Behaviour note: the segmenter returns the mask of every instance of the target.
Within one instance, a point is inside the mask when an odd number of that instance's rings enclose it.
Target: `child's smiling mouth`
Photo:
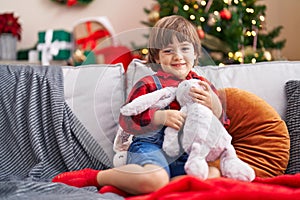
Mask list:
[[[187,63],[175,63],[170,65],[173,67],[178,68],[183,66]]]

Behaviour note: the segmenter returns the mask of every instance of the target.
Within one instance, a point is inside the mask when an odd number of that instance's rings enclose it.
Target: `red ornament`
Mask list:
[[[77,0],[68,0],[67,2],[67,6],[72,6],[77,4]]]
[[[230,20],[232,16],[231,12],[227,9],[224,9],[220,11],[220,15],[221,19],[228,20]]]
[[[204,39],[205,35],[205,33],[202,28],[203,27],[198,26],[200,27],[197,27],[197,32],[200,39]]]

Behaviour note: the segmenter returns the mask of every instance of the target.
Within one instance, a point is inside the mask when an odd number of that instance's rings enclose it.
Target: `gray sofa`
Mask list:
[[[35,179],[34,173],[26,168],[18,174],[4,174],[3,170],[9,171],[5,164],[0,165],[2,169],[0,174],[2,191],[10,198],[20,194],[26,194],[32,199],[47,195],[57,199],[64,199],[64,194],[82,194],[86,197],[87,191],[76,191],[72,188],[65,186],[60,190],[57,184],[48,183],[52,177],[59,172],[67,170],[74,170],[85,167],[91,167],[101,169],[112,167],[113,153],[113,140],[118,128],[119,109],[124,103],[128,93],[135,82],[143,76],[154,73],[140,60],[134,58],[125,73],[122,64],[108,65],[104,64],[75,67],[65,66],[59,66],[40,67],[42,71],[37,67],[25,66],[27,72],[28,68],[34,68],[29,74],[39,71],[38,88],[44,79],[45,73],[48,77],[51,70],[55,68],[57,72],[51,72],[53,77],[46,79],[55,92],[51,90],[46,96],[54,94],[56,98],[50,99],[63,104],[58,108],[62,110],[62,121],[58,121],[61,133],[55,136],[55,143],[60,150],[57,154],[62,155],[57,162],[63,163],[59,169],[55,167],[56,163],[49,165],[51,169],[41,177],[37,177],[37,181],[45,181],[37,186],[31,182]],[[215,66],[195,67],[194,70],[208,79],[218,88],[238,88],[253,93],[264,100],[275,109],[283,120],[289,121],[287,124],[289,129],[291,142],[291,160],[290,167],[294,169],[290,173],[300,173],[300,112],[298,100],[300,75],[300,61],[274,61],[253,64],[233,65],[221,67]],[[292,85],[292,102],[288,102],[288,96],[286,92],[286,83],[291,80],[295,81]],[[36,158],[32,154],[34,158],[30,166],[39,165],[48,165],[45,161],[41,163],[42,158]],[[42,141],[45,133],[41,130],[38,138],[31,137],[34,142],[29,144],[37,144]],[[1,68],[9,68],[8,73],[11,73],[14,66],[1,66]],[[25,159],[16,170],[20,171],[23,162],[26,167],[27,163]],[[44,151],[43,145],[37,146],[38,151]],[[53,196],[51,191],[63,191]],[[40,88],[31,93],[42,93]],[[62,100],[56,92],[56,87],[62,96]],[[58,79],[54,73],[62,73]],[[122,198],[117,195],[113,195],[114,199]],[[82,159],[73,157],[78,155],[82,155]],[[70,153],[66,147],[73,147]],[[287,119],[287,109],[291,113]],[[62,140],[67,140],[66,144],[62,145]],[[108,197],[101,195],[101,197],[109,199],[113,197]],[[58,113],[55,106],[53,112]],[[4,147],[0,150],[8,152]],[[24,66],[15,71],[23,70]],[[61,85],[55,82],[61,81]],[[94,150],[96,146],[100,150]],[[90,199],[95,198],[91,194]],[[31,95],[24,95],[26,98]],[[68,120],[64,121],[67,115]],[[2,138],[5,133],[2,131]],[[25,182],[20,183],[20,179]]]

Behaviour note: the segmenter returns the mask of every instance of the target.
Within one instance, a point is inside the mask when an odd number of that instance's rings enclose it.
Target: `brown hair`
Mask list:
[[[152,69],[153,71],[157,71],[160,67],[160,65],[156,63],[160,50],[166,47],[170,44],[172,44],[174,36],[181,42],[187,41],[192,43],[194,47],[197,61],[199,57],[201,52],[201,43],[195,27],[194,25],[182,16],[174,15],[161,18],[153,27],[150,32],[148,43],[149,54],[148,57],[148,64]]]

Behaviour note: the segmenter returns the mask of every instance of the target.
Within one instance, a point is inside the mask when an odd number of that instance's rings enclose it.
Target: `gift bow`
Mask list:
[[[71,43],[68,42],[55,40],[54,42],[51,42],[53,37],[53,30],[47,30],[45,34],[45,43],[41,44],[38,44],[37,48],[42,54],[42,65],[49,65],[49,61],[53,59],[53,56],[59,55],[58,54],[61,49],[71,49],[72,47]]]
[[[81,45],[83,50],[87,50],[86,49],[89,43],[91,47],[91,50],[95,48],[96,46],[96,42],[97,40],[106,36],[110,36],[110,33],[106,30],[99,30],[97,31],[96,31],[87,37],[83,38],[77,40],[76,43],[77,45]]]

